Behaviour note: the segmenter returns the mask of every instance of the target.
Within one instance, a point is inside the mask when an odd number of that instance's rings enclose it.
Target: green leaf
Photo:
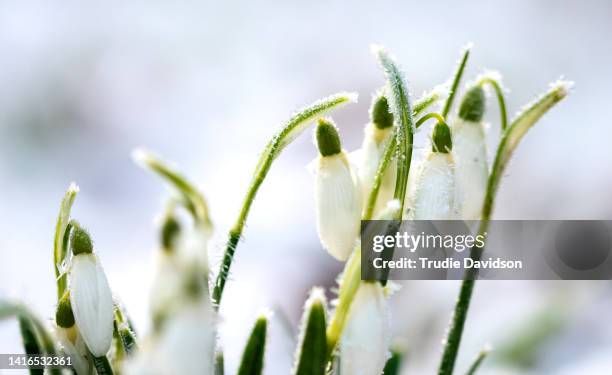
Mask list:
[[[214,306],[218,309],[233,260],[234,254],[241,237],[251,206],[261,185],[265,179],[273,162],[287,145],[297,137],[316,119],[328,113],[341,105],[356,101],[357,95],[353,93],[340,93],[317,101],[294,114],[288,121],[283,124],[269,142],[260,157],[250,184],[242,204],[240,212],[236,221],[230,230],[229,237],[223,256],[212,297]]]
[[[295,375],[324,375],[327,362],[327,357],[326,320],[326,303],[324,293],[321,289],[316,288],[311,292],[311,296],[306,303],[302,324],[300,338],[293,373]]]
[[[446,118],[452,106],[453,101],[456,94],[458,90],[459,84],[461,79],[468,59],[470,54],[471,48],[471,44],[469,44],[462,50],[462,56],[457,65],[457,68],[453,76],[453,79],[449,94],[446,101],[442,112],[442,116]]]
[[[258,375],[262,374],[263,370],[265,349],[267,330],[268,319],[265,315],[261,315],[257,320],[252,330],[246,346],[244,350],[237,375]]]
[[[33,326],[29,320],[22,317],[17,318],[19,322],[20,332],[22,337],[24,349],[25,353],[29,355],[38,355],[43,353],[40,347],[35,330]],[[42,369],[33,369],[29,369],[30,374],[35,375],[42,375],[45,371]]]
[[[71,183],[61,202],[55,230],[54,241],[54,270],[57,282],[57,300],[59,301],[65,292],[67,283],[66,275],[62,275],[60,268],[67,254],[67,237],[66,235],[69,231],[70,212],[75,199],[79,191],[78,187],[75,183]]]
[[[397,165],[397,176],[394,197],[400,201],[400,218],[403,211],[408,179],[411,163],[413,147],[413,136],[415,128],[413,118],[413,114],[409,97],[409,93],[402,74],[394,60],[389,55],[384,48],[375,46],[373,50],[384,73],[388,85],[390,106],[393,112],[396,131]]]
[[[508,162],[519,143],[528,130],[550,109],[556,104],[566,97],[572,84],[566,81],[560,81],[552,84],[550,90],[535,101],[525,107],[504,133],[497,149],[494,162],[488,182],[487,191],[483,208],[483,219],[488,220],[492,212],[494,197]]]
[[[24,343],[30,341],[29,333],[33,333],[39,348],[43,348],[40,354],[55,355],[57,352],[53,338],[41,320],[28,308],[24,305],[18,302],[4,300],[0,300],[0,320],[15,317],[28,323],[28,336],[22,336]],[[54,374],[62,372],[56,369],[51,371]]]
[[[190,212],[196,222],[210,229],[212,228],[212,223],[209,216],[209,212],[207,203],[202,193],[191,183],[173,167],[149,151],[142,149],[137,149],[132,154],[134,161],[143,168],[148,169],[156,173],[177,190],[183,199],[183,203],[188,211]]]

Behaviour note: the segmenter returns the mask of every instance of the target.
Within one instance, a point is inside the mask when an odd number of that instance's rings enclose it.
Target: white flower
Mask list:
[[[360,152],[362,158],[359,164],[359,175],[362,187],[364,208],[367,203],[380,162],[386,148],[393,135],[393,114],[390,113],[388,102],[382,90],[374,99],[370,111],[370,123],[366,125],[364,139]],[[382,179],[373,213],[373,217],[382,209],[386,206],[387,202],[393,198],[396,175],[396,167],[395,163],[391,163],[388,167]]]
[[[64,328],[57,326],[55,328],[55,334],[58,340],[64,354],[72,356],[72,365],[77,374],[78,375],[88,375],[92,371],[88,357],[87,348],[77,328],[74,326],[70,328]]]
[[[344,261],[349,257],[353,249],[360,230],[361,204],[361,198],[358,180],[355,171],[348,161],[346,154],[340,147],[340,143],[337,131],[331,122],[324,120],[320,120],[317,130],[317,141],[321,155],[315,162],[315,183],[317,230],[323,247],[336,259]]]
[[[104,272],[96,257],[93,253],[80,253],[73,257],[69,276],[70,298],[76,324],[87,346],[94,356],[105,356],[111,346],[113,327],[113,302],[110,288]]]
[[[487,186],[488,174],[487,156],[484,126],[482,122],[482,115],[484,111],[484,94],[479,86],[475,86],[466,93],[459,111],[459,115],[452,124],[453,148],[452,152],[456,166],[457,187],[460,193],[461,200],[458,204],[461,210],[461,218],[467,220],[476,220],[480,219]]]
[[[362,282],[359,287],[350,308],[340,342],[340,367],[341,375],[376,375],[381,374],[388,356],[388,349],[390,341],[389,316],[388,308],[383,288],[379,283]]]

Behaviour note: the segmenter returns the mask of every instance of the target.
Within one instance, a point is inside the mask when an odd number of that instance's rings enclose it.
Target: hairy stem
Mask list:
[[[285,123],[269,142],[259,160],[239,213],[238,217],[230,230],[228,241],[226,245],[219,271],[215,284],[212,297],[213,304],[217,310],[220,305],[225,285],[228,277],[235,252],[243,231],[250,209],[259,189],[268,173],[274,160],[290,142],[294,139],[315,119],[322,116],[340,105],[357,100],[355,94],[340,93],[318,101],[298,112]]]
[[[567,95],[570,84],[566,82],[558,82],[547,93],[527,107],[512,123],[503,135],[497,149],[494,163],[488,181],[482,216],[478,231],[480,235],[486,236],[493,209],[498,186],[508,161],[524,135],[546,112]],[[471,267],[461,285],[459,296],[456,304],[445,344],[439,369],[439,375],[452,375],[465,323],[478,273],[477,269]],[[474,246],[470,252],[470,257],[479,261],[485,248]]]

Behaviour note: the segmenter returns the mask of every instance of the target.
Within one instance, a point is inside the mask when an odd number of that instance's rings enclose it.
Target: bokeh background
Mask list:
[[[293,2],[119,1],[65,2],[3,0],[0,9],[0,297],[20,297],[46,318],[53,316],[55,291],[52,263],[52,238],[59,201],[71,180],[82,187],[72,214],[90,229],[113,289],[124,301],[142,333],[148,329],[147,298],[151,256],[158,240],[153,220],[168,193],[159,180],[136,167],[129,158],[133,147],[145,146],[174,162],[202,188],[210,203],[216,228],[211,265],[216,266],[226,231],[234,219],[258,155],[279,123],[297,108],[342,89],[360,92],[360,102],[334,113],[347,150],[359,148],[372,92],[383,84],[383,77],[368,49],[371,42],[386,44],[402,64],[414,96],[448,79],[463,44],[475,42],[467,79],[488,68],[503,71],[511,114],[561,76],[577,82],[571,97],[552,111],[528,134],[510,165],[499,196],[494,217],[510,219],[607,218],[612,215],[612,127],[609,123],[612,56],[612,3],[605,1],[404,1],[353,2],[327,1]],[[277,159],[255,202],[225,295],[221,333],[229,372],[233,372],[256,312],[266,306],[276,312],[267,354],[266,374],[287,374],[292,362],[296,327],[307,292],[314,285],[331,287],[342,266],[321,248],[315,231],[312,178],[305,166],[317,155],[309,134],[304,134]],[[483,345],[489,342],[495,350],[482,373],[601,374],[612,369],[612,325],[607,317],[612,309],[612,291],[608,282],[483,282],[477,285],[457,368],[462,372]],[[406,282],[392,299],[393,335],[408,350],[405,373],[433,373],[439,358],[440,344],[459,287],[455,282]],[[16,323],[0,321],[0,353],[22,352]],[[488,114],[492,147],[497,136],[497,106],[492,99]]]

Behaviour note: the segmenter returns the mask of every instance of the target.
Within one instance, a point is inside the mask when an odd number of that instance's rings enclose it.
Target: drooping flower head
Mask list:
[[[346,153],[342,148],[337,129],[331,119],[319,119],[315,133],[316,143],[320,155],[315,162],[315,176],[317,228],[322,245],[336,259],[344,261],[348,258],[353,248],[359,232],[361,210],[362,206],[359,183],[353,168],[349,163]]]
[[[76,223],[72,230],[70,238],[70,247],[73,254],[69,276],[70,301],[76,324],[83,339],[93,355],[99,357],[106,355],[111,345],[113,326],[113,303],[111,291],[105,274],[96,255],[93,251],[93,244],[87,231]]]

